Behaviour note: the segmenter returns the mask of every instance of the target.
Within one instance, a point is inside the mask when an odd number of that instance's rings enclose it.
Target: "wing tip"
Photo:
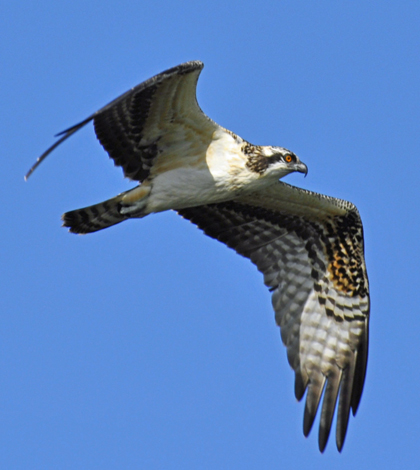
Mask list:
[[[53,150],[57,147],[64,141],[76,132],[83,127],[95,117],[95,113],[84,120],[73,126],[55,135],[55,137],[61,137],[53,144],[39,157],[38,157],[36,161],[29,170],[24,177],[26,182],[32,174],[37,168]]]
[[[295,383],[294,390],[297,401],[301,401],[303,397],[306,390],[307,384],[307,379],[305,383],[305,381],[302,376],[300,369],[295,371]]]
[[[323,400],[321,415],[320,420],[318,440],[321,453],[324,452],[329,439],[333,419],[336,407],[337,399],[342,377],[342,371],[336,366],[335,371],[331,372],[327,380]]]
[[[314,382],[310,382],[308,388],[306,399],[304,415],[303,429],[303,433],[306,438],[308,436],[312,428],[318,409],[321,398],[325,385],[325,376],[319,376]]]
[[[369,336],[369,328],[368,321],[367,319],[365,330],[365,336],[357,352],[356,364],[355,365],[355,374],[352,392],[351,403],[351,407],[353,416],[356,416],[357,411],[360,404],[361,399],[364,387],[367,369],[368,354]]]

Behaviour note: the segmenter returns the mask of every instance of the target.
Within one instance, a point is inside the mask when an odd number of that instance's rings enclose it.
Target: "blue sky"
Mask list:
[[[3,204],[1,264],[0,391],[0,469],[259,469],[263,468],[326,469],[418,468],[420,428],[419,313],[416,290],[420,284],[419,265],[420,33],[420,6],[418,2],[251,1],[117,1],[23,1],[4,4],[0,20],[1,190]],[[22,178],[33,162],[54,140],[52,135],[76,123],[134,85],[171,66],[197,58],[205,63],[198,87],[198,103],[211,118],[255,144],[282,145],[294,151],[309,167],[308,178],[291,174],[285,181],[357,204],[364,222],[367,263],[372,297],[370,348],[366,385],[357,417],[351,419],[343,454],[337,453],[332,435],[324,456],[318,453],[316,428],[307,440],[302,435],[303,406],[293,396],[293,378],[272,312],[269,294],[254,266],[171,212],[127,222],[90,236],[74,236],[59,226],[62,212],[99,202],[131,187],[97,142],[90,124],[53,153],[26,184]]]

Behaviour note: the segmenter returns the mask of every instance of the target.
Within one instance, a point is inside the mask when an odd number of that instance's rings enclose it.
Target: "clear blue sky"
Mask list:
[[[12,2],[2,5],[0,22],[1,190],[2,209],[0,367],[0,468],[5,469],[327,469],[418,468],[420,457],[419,275],[420,127],[420,4],[416,1],[211,1],[65,1]],[[132,187],[98,144],[90,124],[53,153],[26,184],[22,178],[38,155],[55,141],[52,135],[78,122],[132,86],[167,68],[196,58],[206,63],[198,87],[199,104],[211,118],[255,144],[282,145],[294,151],[309,166],[308,178],[293,174],[285,181],[357,204],[365,226],[366,257],[372,296],[370,350],[366,385],[357,417],[351,419],[343,454],[338,454],[332,436],[324,456],[318,453],[316,428],[307,440],[302,435],[303,405],[294,400],[293,379],[271,307],[270,296],[254,266],[171,212],[127,222],[90,236],[74,236],[59,226],[62,212],[98,202]]]

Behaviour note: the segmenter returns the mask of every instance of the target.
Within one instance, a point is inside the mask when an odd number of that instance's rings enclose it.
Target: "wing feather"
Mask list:
[[[328,377],[323,400],[323,404],[320,418],[319,437],[319,447],[322,453],[326,446],[329,437],[335,408],[340,384],[341,380],[342,372],[340,368],[336,367],[331,371]]]
[[[313,374],[307,389],[307,393],[305,407],[304,415],[303,432],[306,438],[310,432],[314,422],[323,390],[325,385],[326,377],[322,373],[318,372]]]
[[[95,116],[94,121],[95,131],[99,140],[114,162],[123,168],[125,176],[133,180],[143,181],[149,177],[151,171],[159,171],[161,165],[165,165],[175,155],[180,155],[184,158],[193,157],[205,153],[215,130],[220,128],[201,111],[196,99],[196,87],[199,75],[203,67],[202,62],[189,62],[156,76],[140,85]]]
[[[326,446],[338,397],[337,447],[341,450],[346,433],[350,406],[356,411],[363,388],[367,361],[369,304],[368,281],[364,262],[363,229],[357,209],[351,203],[304,190],[279,182],[264,191],[243,195],[233,201],[179,210],[180,215],[194,223],[208,235],[224,243],[252,261],[263,274],[265,283],[272,292],[272,302],[277,323],[280,327],[282,340],[287,349],[288,360],[295,373],[295,395],[299,401],[307,390],[304,418],[304,434],[309,435],[324,390],[319,433],[319,447],[322,452]]]
[[[337,413],[336,441],[338,450],[341,452],[344,442],[348,425],[349,416],[352,397],[358,393],[358,390],[353,387],[355,375],[358,377],[358,373],[355,374],[355,367],[357,359],[350,362],[349,366],[343,370],[340,391],[340,395]],[[357,355],[360,349],[354,353]]]
[[[199,61],[191,61],[169,69],[143,82],[114,100],[81,122],[58,134],[61,138],[45,151],[31,168],[25,177],[26,180],[44,159],[60,144],[80,129],[93,120],[96,134],[102,145],[117,166],[122,166],[125,176],[133,180],[144,181],[149,175],[152,167],[156,161],[170,159],[175,152],[187,158],[189,154],[195,156],[205,152],[214,131],[221,128],[202,112],[196,100],[196,86],[199,75],[204,65]]]
[[[369,335],[369,326],[368,319],[366,319],[365,327],[363,331],[364,337],[360,342],[360,346],[357,352],[357,359],[355,365],[354,383],[352,385],[353,392],[351,398],[351,406],[354,417],[357,412],[359,406],[364,384],[366,374],[368,353]]]

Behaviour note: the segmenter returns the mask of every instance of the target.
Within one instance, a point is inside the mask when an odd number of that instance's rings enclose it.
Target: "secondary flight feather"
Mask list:
[[[100,142],[117,166],[121,166],[125,176],[140,183],[137,187],[103,202],[65,213],[62,223],[74,233],[88,233],[97,231],[131,218],[142,218],[154,212],[173,210],[199,227],[205,234],[218,240],[251,260],[263,274],[265,283],[271,292],[276,321],[279,326],[289,362],[295,373],[295,395],[299,401],[306,394],[303,430],[306,437],[310,433],[320,402],[319,449],[325,451],[335,410],[337,410],[336,444],[341,452],[347,430],[350,408],[356,414],[361,397],[365,379],[368,352],[369,292],[364,256],[363,228],[358,210],[349,202],[304,190],[278,181],[291,172],[307,173],[307,167],[294,153],[284,147],[254,145],[215,123],[202,112],[196,100],[196,84],[203,65],[199,60],[185,63],[161,73],[130,90],[78,124],[62,132],[58,141],[40,156],[25,178],[61,143],[91,121]]]

